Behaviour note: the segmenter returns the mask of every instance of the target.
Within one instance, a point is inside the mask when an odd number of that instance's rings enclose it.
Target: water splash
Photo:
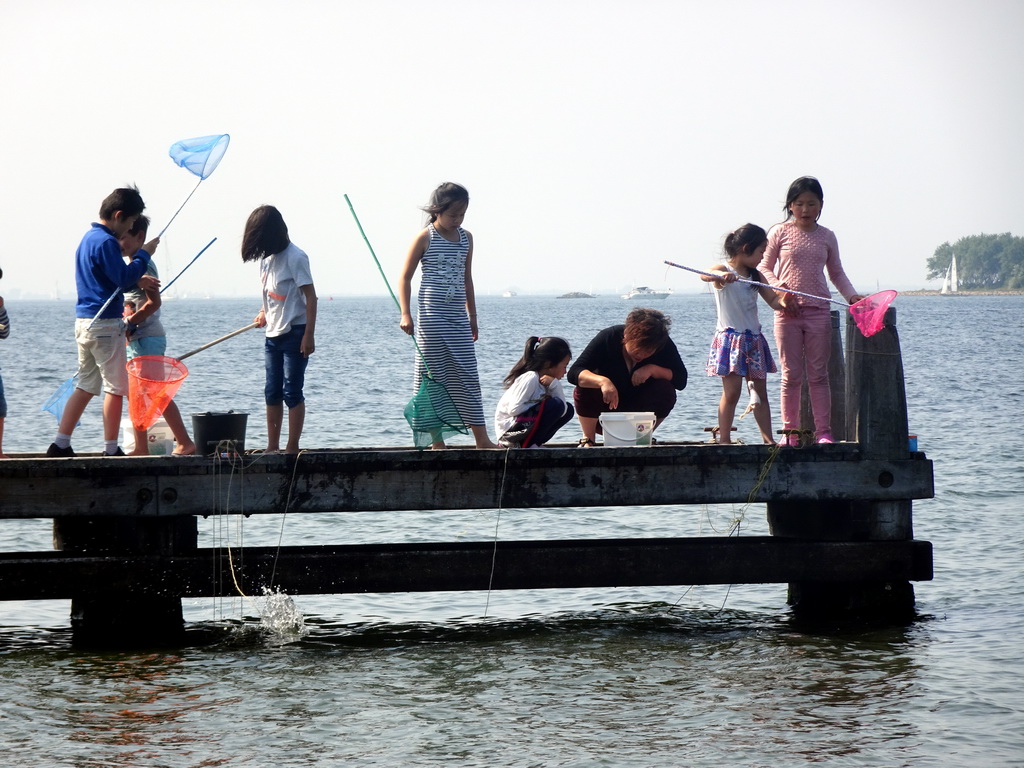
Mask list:
[[[291,596],[280,591],[275,591],[265,587],[260,609],[260,627],[271,639],[281,642],[287,642],[300,639],[308,633],[304,617]]]

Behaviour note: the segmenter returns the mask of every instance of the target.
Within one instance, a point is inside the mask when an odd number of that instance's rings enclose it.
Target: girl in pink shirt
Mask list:
[[[812,177],[801,177],[790,185],[785,204],[786,220],[770,228],[767,247],[758,269],[771,284],[823,297],[830,295],[824,272],[839,292],[850,304],[861,299],[843,270],[836,237],[833,232],[817,223],[823,204],[823,192],[819,181]],[[782,369],[780,398],[786,445],[799,446],[800,398],[805,368],[815,427],[816,443],[832,443],[831,426],[831,400],[828,379],[828,364],[831,348],[831,328],[829,302],[793,295],[785,310],[775,312],[775,335]]]

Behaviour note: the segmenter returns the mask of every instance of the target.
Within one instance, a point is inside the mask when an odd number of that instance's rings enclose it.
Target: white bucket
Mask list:
[[[172,453],[175,445],[173,434],[164,419],[160,417],[147,432],[147,439],[150,455],[166,455]],[[124,418],[121,423],[123,435],[122,440],[122,447],[125,453],[129,453],[135,450],[135,435],[133,425],[130,419]]]
[[[607,412],[600,414],[599,419],[603,430],[605,446],[650,446],[652,433],[656,420],[656,415],[652,412]]]

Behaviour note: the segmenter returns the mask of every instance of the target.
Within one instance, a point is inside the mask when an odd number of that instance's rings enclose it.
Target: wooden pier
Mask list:
[[[261,595],[265,588],[300,594],[710,584],[789,583],[789,601],[800,615],[904,620],[913,615],[912,581],[932,578],[931,544],[912,539],[912,500],[933,497],[932,462],[908,448],[906,404],[894,309],[888,310],[886,329],[870,339],[847,327],[844,428],[857,441],[774,452],[766,446],[672,443],[643,448],[552,448],[536,451],[361,449],[309,451],[295,457],[273,454],[232,473],[229,459],[202,457],[99,458],[48,459],[30,456],[0,462],[0,518],[53,518],[55,551],[0,554],[0,600],[71,598],[73,636],[81,643],[177,642],[183,631],[181,598],[238,594]],[[287,514],[514,508],[564,508],[570,507],[765,503],[772,536],[381,544],[199,549],[196,517],[223,514]]]

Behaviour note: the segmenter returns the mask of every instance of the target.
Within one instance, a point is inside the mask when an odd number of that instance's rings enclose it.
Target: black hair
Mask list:
[[[824,198],[821,184],[817,178],[810,176],[803,176],[793,181],[788,189],[784,211],[786,214],[786,222],[793,216],[790,207],[795,200],[802,194],[806,192],[810,192],[817,196],[819,200],[823,202]]]
[[[144,237],[147,235],[150,223],[149,217],[143,214],[140,214],[133,225],[126,234],[134,236],[142,235]]]
[[[434,223],[440,215],[457,203],[469,201],[469,194],[465,187],[452,182],[446,182],[441,184],[432,192],[430,202],[420,210],[428,214],[430,224]]]
[[[567,357],[571,357],[570,347],[566,341],[559,337],[540,337],[532,336],[527,339],[523,355],[504,379],[504,387],[508,387],[522,374],[530,371],[537,372],[555,366]]]
[[[669,331],[671,324],[671,318],[658,310],[647,308],[636,308],[629,313],[626,320],[623,341],[631,343],[646,350],[660,350],[669,339]]]
[[[764,229],[757,225],[748,223],[726,236],[724,244],[724,251],[731,258],[744,254],[752,253],[763,244],[767,242],[767,235]]]
[[[243,262],[259,260],[284,251],[290,243],[287,226],[280,212],[272,205],[262,205],[254,210],[249,216],[244,231],[241,252]]]
[[[116,189],[102,201],[99,211],[99,218],[103,221],[111,221],[117,211],[121,211],[125,217],[129,217],[141,214],[145,208],[145,204],[137,187],[133,186]]]

